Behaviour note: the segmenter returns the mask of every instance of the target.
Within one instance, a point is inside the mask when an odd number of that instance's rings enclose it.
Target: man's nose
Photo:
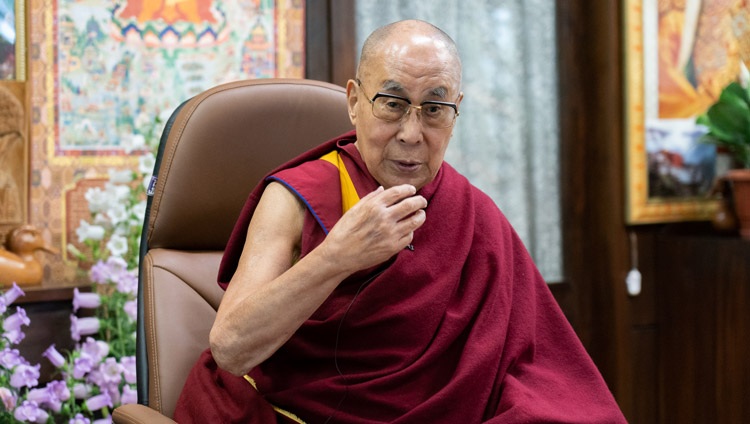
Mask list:
[[[421,141],[422,137],[422,126],[420,113],[420,109],[411,105],[405,116],[402,118],[401,123],[400,139],[405,142],[410,143],[417,143]]]

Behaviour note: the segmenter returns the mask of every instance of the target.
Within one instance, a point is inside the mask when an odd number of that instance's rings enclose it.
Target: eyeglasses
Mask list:
[[[370,99],[365,92],[361,82],[358,78],[356,81],[372,106],[372,112],[375,117],[390,122],[396,122],[401,120],[410,113],[412,108],[417,109],[422,123],[428,127],[435,128],[446,128],[452,126],[456,118],[459,114],[456,103],[437,101],[427,101],[423,102],[419,105],[412,105],[410,100],[406,98],[390,94],[379,92]]]

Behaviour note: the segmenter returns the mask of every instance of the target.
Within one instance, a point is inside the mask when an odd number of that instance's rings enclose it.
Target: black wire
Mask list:
[[[326,420],[323,424],[328,424],[341,409],[349,391],[349,385],[346,377],[340,367],[338,359],[338,350],[342,327],[345,320],[355,301],[365,286],[381,274],[388,267],[384,267],[365,281],[360,285],[346,308],[342,317],[339,322],[336,334],[334,349],[334,363],[336,371],[343,381],[345,390],[344,393],[333,412]]]

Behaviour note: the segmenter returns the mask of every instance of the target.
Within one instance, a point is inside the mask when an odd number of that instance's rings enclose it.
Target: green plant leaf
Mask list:
[[[741,101],[744,105],[745,109],[750,110],[750,87],[747,89],[737,82],[732,82],[726,87],[725,87],[720,95],[719,101],[723,101],[722,99],[726,97],[735,99]]]
[[[743,103],[726,100],[731,97],[727,96],[724,101],[720,101],[711,106],[707,112],[710,122],[708,126],[710,133],[717,138],[727,143],[737,142],[744,144],[750,143],[750,108],[738,106]]]
[[[709,131],[699,139],[700,142],[713,144],[727,148],[737,162],[746,168],[750,168],[750,86],[746,88],[737,82],[732,82],[724,88],[718,100],[703,114],[696,118],[696,123],[705,126]]]
[[[703,125],[709,128],[711,127],[711,123],[710,119],[707,114],[703,114],[698,116],[696,120],[696,124]]]
[[[747,119],[750,115],[750,103],[747,98],[747,94],[744,88],[736,83],[732,83],[723,90],[716,104],[721,105],[731,111],[735,114],[744,116]]]

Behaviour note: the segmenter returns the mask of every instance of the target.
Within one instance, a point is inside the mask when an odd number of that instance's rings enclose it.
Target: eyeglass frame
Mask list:
[[[450,124],[444,127],[431,127],[429,128],[442,129],[449,128],[455,124],[456,119],[460,114],[457,103],[433,100],[424,101],[418,105],[412,104],[411,100],[405,97],[382,92],[378,92],[371,98],[368,97],[360,80],[357,78],[355,81],[364,94],[366,99],[370,102],[372,108],[374,108],[374,103],[377,98],[391,98],[401,100],[406,102],[408,107],[407,111],[397,120],[388,120],[375,115],[374,110],[372,110],[373,116],[381,120],[388,122],[401,122],[404,118],[410,114],[412,108],[417,109],[419,112],[420,118],[419,120],[421,124],[421,111],[425,104],[433,104],[451,107],[454,110],[455,114]]]

